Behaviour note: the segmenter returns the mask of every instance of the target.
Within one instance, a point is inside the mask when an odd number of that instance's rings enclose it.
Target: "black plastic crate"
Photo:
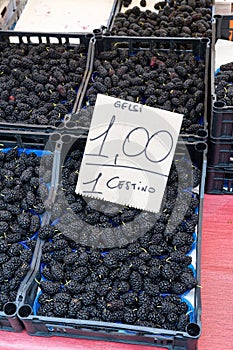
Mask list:
[[[230,65],[230,61],[228,64],[220,66],[216,66],[215,59],[215,45],[214,41],[212,46],[211,65],[211,77],[210,81],[211,87],[210,86],[211,94],[211,118],[209,127],[210,127],[209,133],[212,138],[218,138],[229,139],[233,137],[233,106],[230,98],[227,93],[228,86],[231,90],[232,84],[231,77],[227,78],[225,85],[220,85],[222,80],[220,76],[224,76],[225,70],[231,70]]]
[[[215,101],[213,105],[212,117],[211,126],[211,137],[218,138],[223,138],[223,139],[227,138],[229,139],[233,137],[233,106],[226,106],[225,102],[219,101]]]
[[[4,128],[0,128],[0,147],[14,147],[18,146],[18,147],[27,149],[28,148],[34,149],[39,150],[37,149],[43,150],[47,144],[47,146],[52,143],[51,135],[53,134],[56,135],[56,128],[52,134],[48,129],[46,133],[46,129],[42,129],[29,127],[20,126],[16,126],[10,127],[4,126]]]
[[[233,41],[233,15],[215,15],[214,18],[216,23],[215,24],[216,27],[215,32],[215,40],[219,39],[223,39]]]
[[[96,321],[56,317],[47,317],[36,314],[38,306],[38,283],[41,277],[41,257],[43,242],[42,242],[37,258],[36,266],[33,274],[27,284],[27,286],[23,292],[21,298],[23,301],[19,306],[17,313],[18,317],[23,323],[28,334],[42,336],[57,336],[94,339],[145,345],[152,345],[156,347],[164,347],[171,350],[181,349],[196,350],[197,342],[201,332],[201,305],[200,286],[196,286],[193,297],[194,304],[189,311],[192,313],[192,318],[185,332],[171,331],[163,329],[137,326],[131,325]],[[194,164],[202,171],[201,184],[195,191],[199,193],[200,197],[200,202],[198,212],[198,221],[195,248],[192,253],[196,260],[196,275],[199,282],[200,280],[200,265],[201,243],[203,202],[206,165],[206,144],[203,142],[188,143],[180,141],[177,146],[175,159],[180,159],[187,156],[187,150],[193,164]],[[71,151],[78,148],[82,149],[85,144],[85,137],[76,142],[73,136],[67,135],[67,138],[63,135],[58,142],[61,152],[60,157],[61,163],[64,159],[62,146],[65,142],[65,153],[68,145]],[[57,174],[56,174],[58,180],[61,168],[58,164]]]
[[[217,166],[224,167],[231,166],[233,165],[232,160],[233,162],[233,142],[232,138],[230,139],[218,138],[214,138],[210,137],[209,142],[208,165],[213,166]]]
[[[11,127],[16,125],[19,128],[31,126],[48,133],[48,129],[52,132],[63,120],[66,114],[75,111],[79,94],[81,93],[83,82],[86,76],[89,63],[89,42],[93,35],[92,33],[48,33],[5,31],[0,31],[0,40],[2,61],[9,47],[15,52],[16,59],[11,52],[13,62],[12,67],[7,70],[1,76],[1,94],[3,106],[0,110],[3,116],[0,122],[0,128],[4,128],[6,125]],[[54,61],[53,71],[51,76],[51,80],[48,80],[48,66],[43,74],[44,66],[40,66],[39,55],[34,50],[40,46],[41,45],[41,50],[49,65],[49,59]],[[36,99],[35,103],[28,104],[30,93],[34,93],[35,86],[39,89],[36,93]],[[23,73],[27,68],[27,74],[24,80],[18,71],[17,74],[17,67],[23,67]],[[25,116],[18,116],[17,111],[15,107],[19,102],[22,106],[18,109],[25,112]],[[14,78],[18,85],[18,87],[6,85]],[[81,71],[76,63],[79,54],[79,59],[83,61]],[[29,68],[33,61],[33,69],[37,67],[37,77]],[[62,64],[58,59],[62,58],[62,53],[69,56],[68,61],[65,57]],[[37,109],[38,120],[31,116]],[[33,77],[32,87],[27,84],[26,80],[30,81]],[[48,101],[50,106],[43,111],[43,107]],[[51,111],[55,113],[56,117],[52,122]],[[17,93],[17,89],[24,89],[24,92]],[[54,94],[54,100],[50,100],[50,94]],[[6,102],[9,110],[5,114]],[[44,118],[44,122],[39,122],[40,118]],[[54,83],[53,87],[49,88],[50,83]],[[64,71],[67,77],[70,74],[68,79],[63,75]],[[55,49],[62,50],[58,53]],[[67,85],[72,82],[72,87]],[[56,77],[52,74],[56,71]],[[42,91],[44,95],[42,99],[41,95]],[[71,51],[75,52],[73,57]],[[61,108],[55,112],[57,107]],[[27,94],[22,97],[22,93]],[[27,106],[31,106],[30,111]],[[8,79],[4,80],[5,75]],[[25,100],[26,95],[29,97]],[[80,46],[80,54],[78,51]]]
[[[207,170],[206,188],[205,189],[206,193],[213,194],[233,194],[233,167],[229,168],[223,167],[219,167],[215,166],[217,167],[208,167]]]
[[[14,231],[7,230],[1,238],[1,243],[8,242],[8,246],[9,246],[15,249],[20,245],[20,252],[12,251],[9,256],[10,258],[21,259],[21,254],[31,251],[30,257],[22,259],[18,267],[17,273],[22,270],[18,276],[19,280],[18,284],[15,288],[15,300],[13,300],[13,296],[6,294],[9,299],[7,303],[6,302],[2,304],[0,314],[0,326],[1,330],[20,332],[23,328],[23,325],[17,316],[17,309],[20,298],[21,291],[29,280],[34,270],[37,258],[37,252],[39,248],[38,235],[38,229],[49,221],[49,214],[46,210],[42,211],[36,211],[35,207],[24,208],[24,211],[32,214],[31,218],[38,216],[38,221],[33,231],[28,226],[20,238],[7,238],[10,234],[12,235]],[[20,148],[20,143],[11,145],[8,139],[7,145],[5,144],[3,149],[1,144],[0,150],[7,155],[17,147],[17,151],[18,155],[25,154],[29,155],[34,154],[39,158],[47,155],[49,156],[53,154],[54,149],[52,145],[47,146],[47,150],[24,148]],[[44,182],[40,176],[42,173],[38,176],[41,184],[45,185],[48,191],[47,196],[44,200],[46,200],[49,207],[53,190],[53,182],[45,179]],[[9,283],[15,275],[15,273],[7,278]],[[13,227],[16,222],[15,216],[12,211],[11,215],[14,220]],[[11,208],[5,205],[5,209],[8,213]],[[2,262],[2,267],[9,261],[7,260]],[[16,215],[23,213],[22,205],[20,208],[21,212]],[[19,205],[15,198],[14,205]],[[4,196],[4,194],[1,190],[1,196]],[[4,296],[2,292],[0,296]],[[31,220],[30,225],[33,224]],[[0,254],[4,256],[4,253]],[[13,246],[15,244],[18,246]],[[25,270],[23,274],[23,269]],[[8,203],[12,203],[12,201]]]
[[[21,148],[25,148],[38,149],[42,150],[46,148],[47,149],[53,149],[57,140],[60,139],[61,135],[69,133],[74,134],[78,137],[83,134],[87,134],[86,128],[79,127],[78,120],[75,122],[70,121],[71,115],[66,115],[63,122],[55,128],[49,128],[34,126],[29,126],[21,125],[17,124],[13,126],[1,125],[0,128],[0,147],[13,147],[17,146]]]
[[[207,6],[196,5],[192,10],[202,15],[202,20],[206,20],[208,24],[208,29],[207,29],[201,33],[197,33],[198,29],[194,29],[194,33],[190,32],[181,32],[182,25],[172,23],[174,20],[173,12],[177,11],[176,3],[170,5],[171,9],[170,13],[163,12],[163,7],[171,1],[160,2],[153,4],[151,3],[145,7],[140,6],[140,1],[131,0],[130,7],[124,5],[124,0],[115,0],[115,10],[109,20],[106,30],[106,35],[126,36],[127,30],[130,30],[128,36],[140,36],[181,37],[201,37],[206,36],[211,37],[211,19],[206,17],[205,18],[206,13],[201,13],[201,8],[203,7],[209,10],[209,14],[213,13],[213,6]],[[133,6],[136,10],[128,16],[129,20],[127,21],[125,27],[118,17],[122,18],[123,14],[132,10]],[[163,22],[164,16],[167,16],[166,24],[159,22]],[[193,23],[188,22],[187,26],[189,27]],[[181,28],[178,30],[174,30],[176,26]],[[145,13],[140,16],[140,11]],[[157,16],[162,17],[159,21]],[[150,26],[149,32],[147,23]],[[119,24],[114,27],[115,23]],[[172,24],[174,26],[171,31]],[[168,26],[170,30],[167,30]],[[131,19],[135,19],[135,21]]]
[[[103,37],[100,35],[94,39],[95,42],[92,47],[90,62],[89,72],[86,78],[80,98],[78,103],[75,117],[82,121],[82,113],[86,114],[85,109],[91,106],[86,96],[88,89],[92,86],[95,75],[93,66],[95,58],[98,58],[101,52],[106,51],[127,49],[130,55],[134,56],[139,52],[145,52],[149,50],[158,50],[162,53],[170,50],[175,51],[179,54],[185,53],[192,53],[199,59],[203,60],[205,67],[204,87],[205,95],[203,102],[204,106],[204,112],[197,123],[201,127],[193,133],[181,132],[180,136],[189,140],[195,138],[200,141],[206,139],[208,134],[208,120],[207,116],[209,112],[208,103],[208,80],[209,58],[209,39],[205,38],[199,39],[174,38],[136,37]],[[83,126],[89,126],[91,119],[91,111],[90,113],[89,120],[83,122]],[[142,101],[141,103],[146,103]]]

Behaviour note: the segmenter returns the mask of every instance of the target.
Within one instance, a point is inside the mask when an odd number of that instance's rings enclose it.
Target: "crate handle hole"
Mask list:
[[[215,19],[219,19],[223,17],[222,15],[218,14],[217,14],[213,16]]]
[[[20,307],[18,313],[19,317],[24,318],[25,318],[31,315],[32,313],[32,309],[30,305],[24,305]]]
[[[75,124],[77,123],[70,121],[66,123],[66,127],[69,128],[73,128],[77,125]]]
[[[190,336],[195,337],[199,336],[200,334],[200,326],[198,324],[194,323],[189,323],[187,326],[187,332]]]
[[[55,128],[59,129],[63,129],[65,125],[64,122],[62,122]]]
[[[49,332],[54,332],[54,328],[52,326],[48,326],[47,328]]]
[[[15,303],[11,302],[9,302],[5,304],[4,307],[4,313],[8,316],[13,316],[16,312],[17,308]]]
[[[51,141],[56,142],[59,140],[60,140],[61,136],[59,133],[55,133],[51,135],[50,138]]]
[[[210,41],[210,39],[208,38],[201,38],[201,42],[204,43],[209,43]]]
[[[31,39],[26,36],[22,36],[20,40],[22,43],[27,43],[25,44],[29,43],[30,40],[28,39]]]
[[[71,137],[70,135],[62,135],[61,140],[63,143],[70,143],[72,138]]]
[[[93,32],[96,36],[96,34],[99,35],[97,34],[102,34],[102,31],[99,29],[94,29]]]
[[[197,132],[197,135],[201,137],[207,137],[208,135],[207,131],[203,129],[199,129]]]
[[[207,148],[207,144],[203,142],[198,142],[197,144],[196,142],[195,149],[198,151],[205,151]]]
[[[222,101],[215,101],[214,103],[214,107],[217,108],[221,108],[225,107],[225,103]]]

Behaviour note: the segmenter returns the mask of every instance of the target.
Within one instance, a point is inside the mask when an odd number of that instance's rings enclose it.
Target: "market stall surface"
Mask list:
[[[64,5],[64,0],[28,0],[26,5],[16,25],[15,30],[20,31],[43,32],[91,32],[95,29],[100,27],[100,25],[107,25],[113,5],[113,1],[111,0],[98,1],[94,0],[83,1],[71,0],[66,0]]]

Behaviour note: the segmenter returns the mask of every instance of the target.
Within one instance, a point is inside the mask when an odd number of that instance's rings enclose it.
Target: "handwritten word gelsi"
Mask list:
[[[159,212],[168,177],[183,117],[179,114],[157,109],[99,94],[95,106],[78,180],[76,192],[83,195],[105,200],[154,212]]]
[[[114,106],[115,108],[119,108],[123,110],[127,109],[128,111],[133,112],[142,112],[142,105],[135,103],[131,103],[127,101],[118,100],[114,103]]]

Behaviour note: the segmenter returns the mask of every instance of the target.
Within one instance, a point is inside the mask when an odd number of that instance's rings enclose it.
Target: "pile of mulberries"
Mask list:
[[[8,239],[8,235],[2,236],[1,234],[0,243],[0,268],[1,272],[0,283],[0,310],[2,311],[5,304],[10,301],[15,301],[20,284],[22,280],[26,275],[30,268],[31,260],[35,246],[36,241],[31,240],[29,239],[23,242],[19,242],[19,238],[14,235],[14,239],[11,240],[12,234],[8,234],[10,239]]]
[[[86,64],[86,49],[82,44],[69,47],[64,45],[50,44],[41,44],[35,45],[0,43],[0,50],[0,122],[48,125],[56,125],[66,114],[71,112],[76,98],[77,90],[82,80]]]
[[[196,134],[197,131],[202,128],[204,111],[205,89],[205,64],[203,60],[196,58],[192,52],[187,51],[175,51],[170,50],[162,51],[158,49],[137,51],[135,55],[130,55],[129,50],[117,47],[110,51],[102,51],[94,61],[93,75],[86,93],[86,103],[92,107],[95,103],[97,94],[100,93],[157,108],[179,113],[184,115],[183,121],[181,129],[181,133]]]
[[[128,237],[111,237],[112,226],[120,230],[124,223],[134,223],[139,215],[143,226],[147,226],[146,218],[141,211],[102,201],[90,200],[75,193],[75,189],[84,149],[80,146],[69,152],[62,167],[62,183],[57,193],[57,199],[52,212],[53,219],[59,219],[58,223],[53,226],[47,225],[40,228],[38,235],[43,241],[40,269],[41,279],[37,280],[39,291],[35,304],[38,315],[49,317],[57,317],[100,321],[105,322],[115,322],[173,330],[185,331],[192,313],[183,295],[196,287],[198,283],[192,263],[192,258],[190,254],[196,239],[195,234],[198,218],[199,196],[195,192],[187,193],[185,160],[181,161],[181,170],[173,163],[169,176],[162,211],[145,234],[135,238],[134,232],[130,243]],[[193,169],[195,173],[195,187],[200,184],[199,170],[193,164]],[[184,183],[183,191],[179,183],[179,176]],[[100,238],[99,246],[92,243]],[[79,218],[78,226],[75,222],[75,218]],[[69,234],[74,231],[74,238]],[[99,236],[95,236],[95,228]]]
[[[217,73],[215,77],[215,91],[217,98],[218,101],[220,101],[224,102],[226,106],[233,106],[233,70],[232,72],[233,66],[233,62],[231,62],[220,66],[220,70]]]
[[[210,37],[211,39],[212,33],[211,21],[212,15],[212,1],[210,0],[203,1],[183,0],[178,0],[174,1],[162,1],[154,5],[155,11],[144,9],[147,6],[146,1],[140,1],[139,5],[143,8],[136,6],[123,12],[120,12],[116,15],[111,32],[112,35],[123,36],[141,36],[148,37],[152,36],[161,37]],[[125,2],[124,7],[128,7],[129,2]]]
[[[52,209],[52,220],[59,218],[57,226],[63,233],[87,246],[110,247],[119,246],[123,246],[130,241],[141,236],[141,232],[149,231],[146,237],[140,238],[141,244],[145,250],[149,249],[149,253],[155,256],[166,254],[178,249],[185,253],[190,252],[195,240],[195,228],[198,222],[198,216],[197,212],[199,203],[199,194],[190,192],[190,187],[196,188],[201,183],[201,170],[194,165],[189,164],[185,159],[181,160],[177,163],[173,162],[168,179],[167,185],[159,217],[156,216],[149,219],[148,215],[137,209],[95,199],[86,198],[76,193],[76,186],[78,179],[78,175],[83,155],[81,147],[69,153],[62,167],[62,182],[58,189],[56,201]],[[142,253],[139,249],[135,254]],[[132,238],[129,237],[132,230]],[[111,232],[114,227],[114,234]],[[74,231],[74,237],[71,235]],[[127,225],[126,230],[123,229]],[[191,169],[192,174],[189,174]]]
[[[39,169],[41,166],[41,171],[46,168],[45,164],[51,162],[51,155],[44,155],[43,160],[34,153],[20,153],[18,147],[10,149],[6,152],[0,151],[0,269],[1,273],[0,282],[0,311],[6,302],[15,300],[20,283],[30,268],[30,263],[35,246],[36,240],[34,239],[41,225],[41,214],[45,212],[44,201],[48,194],[48,189],[39,176]]]
[[[192,259],[177,248],[174,252],[156,258],[149,250],[145,253],[145,249],[138,241],[121,248],[115,248],[105,251],[83,246],[68,238],[53,226],[44,226],[39,231],[39,237],[46,239],[42,247],[41,270],[41,278],[39,282],[40,291],[36,300],[37,314],[43,316],[115,322],[173,330],[185,331],[187,325],[190,321],[190,310],[182,295],[196,286],[197,282],[190,264]]]

